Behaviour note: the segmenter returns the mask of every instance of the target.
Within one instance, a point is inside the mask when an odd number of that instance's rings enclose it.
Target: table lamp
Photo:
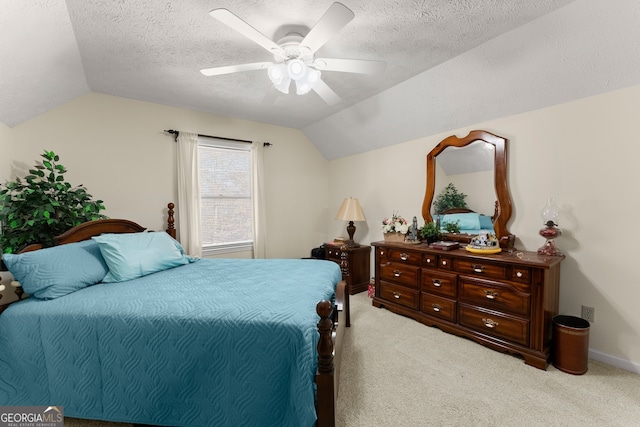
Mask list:
[[[337,220],[350,221],[346,229],[349,236],[349,239],[345,246],[352,248],[359,247],[360,245],[354,242],[353,238],[356,228],[353,221],[365,221],[365,217],[361,207],[360,206],[358,199],[350,198],[345,198],[335,218]]]

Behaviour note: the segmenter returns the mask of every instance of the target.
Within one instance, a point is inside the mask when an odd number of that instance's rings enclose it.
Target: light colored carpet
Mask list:
[[[559,371],[552,365],[545,371],[525,365],[523,359],[491,350],[469,340],[451,335],[382,309],[374,308],[365,293],[352,297],[352,326],[346,335],[340,381],[338,417],[343,426],[581,426],[640,426],[640,375],[590,360],[587,374],[576,376]]]
[[[564,373],[550,365],[546,372],[526,365],[521,358],[488,349],[469,340],[447,334],[409,319],[372,306],[365,292],[352,296],[352,325],[345,335],[337,412],[339,425],[346,427],[500,426],[614,426],[627,427],[640,425],[640,375],[590,360],[588,372],[580,377]],[[130,424],[108,423],[66,418],[66,427],[130,427]]]

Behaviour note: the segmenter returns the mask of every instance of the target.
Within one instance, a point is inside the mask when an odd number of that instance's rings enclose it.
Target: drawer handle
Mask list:
[[[401,273],[402,272],[398,270],[394,270],[394,277],[400,277]]]
[[[384,256],[384,251],[380,251],[380,255],[383,256]]]
[[[426,259],[426,263],[431,263],[431,259]]]
[[[516,275],[518,278],[522,278],[523,277],[523,273],[519,271],[516,273]]]
[[[483,273],[484,267],[485,266],[479,265],[473,265],[472,268],[474,272],[479,273]]]
[[[433,279],[433,285],[436,287],[441,287],[441,283],[439,279]]]
[[[400,299],[402,295],[401,294],[401,293],[395,291],[394,290],[393,295],[395,299]]]
[[[484,292],[487,299],[491,299],[492,300],[496,299],[499,295],[499,292],[489,290],[485,290]]]
[[[447,261],[445,260],[443,260],[442,263],[443,266],[446,266],[447,265]]]
[[[440,312],[442,310],[442,306],[434,303],[435,304],[432,304],[433,311],[436,312]]]
[[[483,318],[482,320],[484,324],[487,328],[494,328],[499,325],[499,323],[491,319],[487,318],[488,319]]]
[[[401,253],[400,255],[400,259],[403,261],[405,261],[409,259],[409,255],[405,253]]]

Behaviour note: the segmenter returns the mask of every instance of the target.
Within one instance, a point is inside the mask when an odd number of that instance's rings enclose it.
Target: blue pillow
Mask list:
[[[103,282],[120,282],[130,280],[160,271],[189,263],[194,260],[185,254],[181,245],[165,232],[144,232],[140,233],[105,234],[91,238],[97,243],[110,271],[104,277]]]
[[[88,240],[82,242],[72,243],[20,254],[4,254],[2,257],[7,267],[14,277],[21,285],[26,293],[36,298],[47,300],[60,297],[100,282],[108,272],[108,268],[102,256],[97,243]]]
[[[457,214],[447,214],[442,216],[441,221],[441,226],[444,230],[444,223],[454,223],[458,220],[458,225],[461,230],[480,230],[480,222],[478,213],[459,213]]]
[[[493,223],[491,217],[490,217],[486,215],[481,215],[479,216],[480,228],[483,230],[493,230]]]

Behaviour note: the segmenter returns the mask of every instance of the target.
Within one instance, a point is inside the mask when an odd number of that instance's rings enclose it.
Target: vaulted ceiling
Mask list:
[[[331,0],[239,0],[229,1],[193,0],[5,0],[0,11],[0,54],[3,60],[0,75],[0,120],[11,128],[87,92],[96,92],[301,129],[327,158],[336,158],[458,126],[457,120],[484,120],[493,116],[542,106],[638,82],[638,68],[632,76],[621,66],[620,76],[602,76],[602,67],[596,64],[588,73],[567,49],[581,49],[581,58],[589,56],[593,46],[606,57],[610,40],[599,41],[596,26],[587,40],[576,40],[575,29],[603,19],[611,39],[617,31],[624,49],[628,38],[638,34],[639,1],[599,2],[595,0],[342,0],[356,16],[317,51],[320,57],[379,60],[387,62],[383,73],[372,75],[324,71],[321,78],[341,99],[336,105],[328,105],[314,91],[305,95],[281,94],[273,88],[265,69],[210,77],[202,76],[199,69],[274,60],[268,51],[209,15],[211,9],[226,8],[274,41],[293,31],[304,36],[330,6]],[[582,78],[592,89],[573,88],[569,95],[560,98],[550,82],[561,86],[572,85],[571,78]],[[539,64],[549,50],[555,51],[568,63]],[[631,67],[639,62],[637,45],[640,36],[631,43],[637,50],[628,54]],[[581,71],[571,77],[555,73],[559,66],[563,70],[579,67]],[[611,16],[600,16],[599,3],[606,3]],[[531,78],[528,73],[532,66],[546,78]],[[503,96],[493,99],[485,97],[483,90]],[[508,78],[494,71],[511,69]],[[450,104],[465,96],[465,105]],[[459,90],[479,86],[463,95]],[[504,93],[505,85],[512,85],[514,90]],[[549,96],[540,98],[540,86]],[[426,115],[422,118],[415,114],[416,108]],[[594,61],[612,62],[597,56]],[[508,112],[500,110],[513,103]],[[592,22],[573,22],[581,18]],[[530,103],[516,97],[531,98]]]

